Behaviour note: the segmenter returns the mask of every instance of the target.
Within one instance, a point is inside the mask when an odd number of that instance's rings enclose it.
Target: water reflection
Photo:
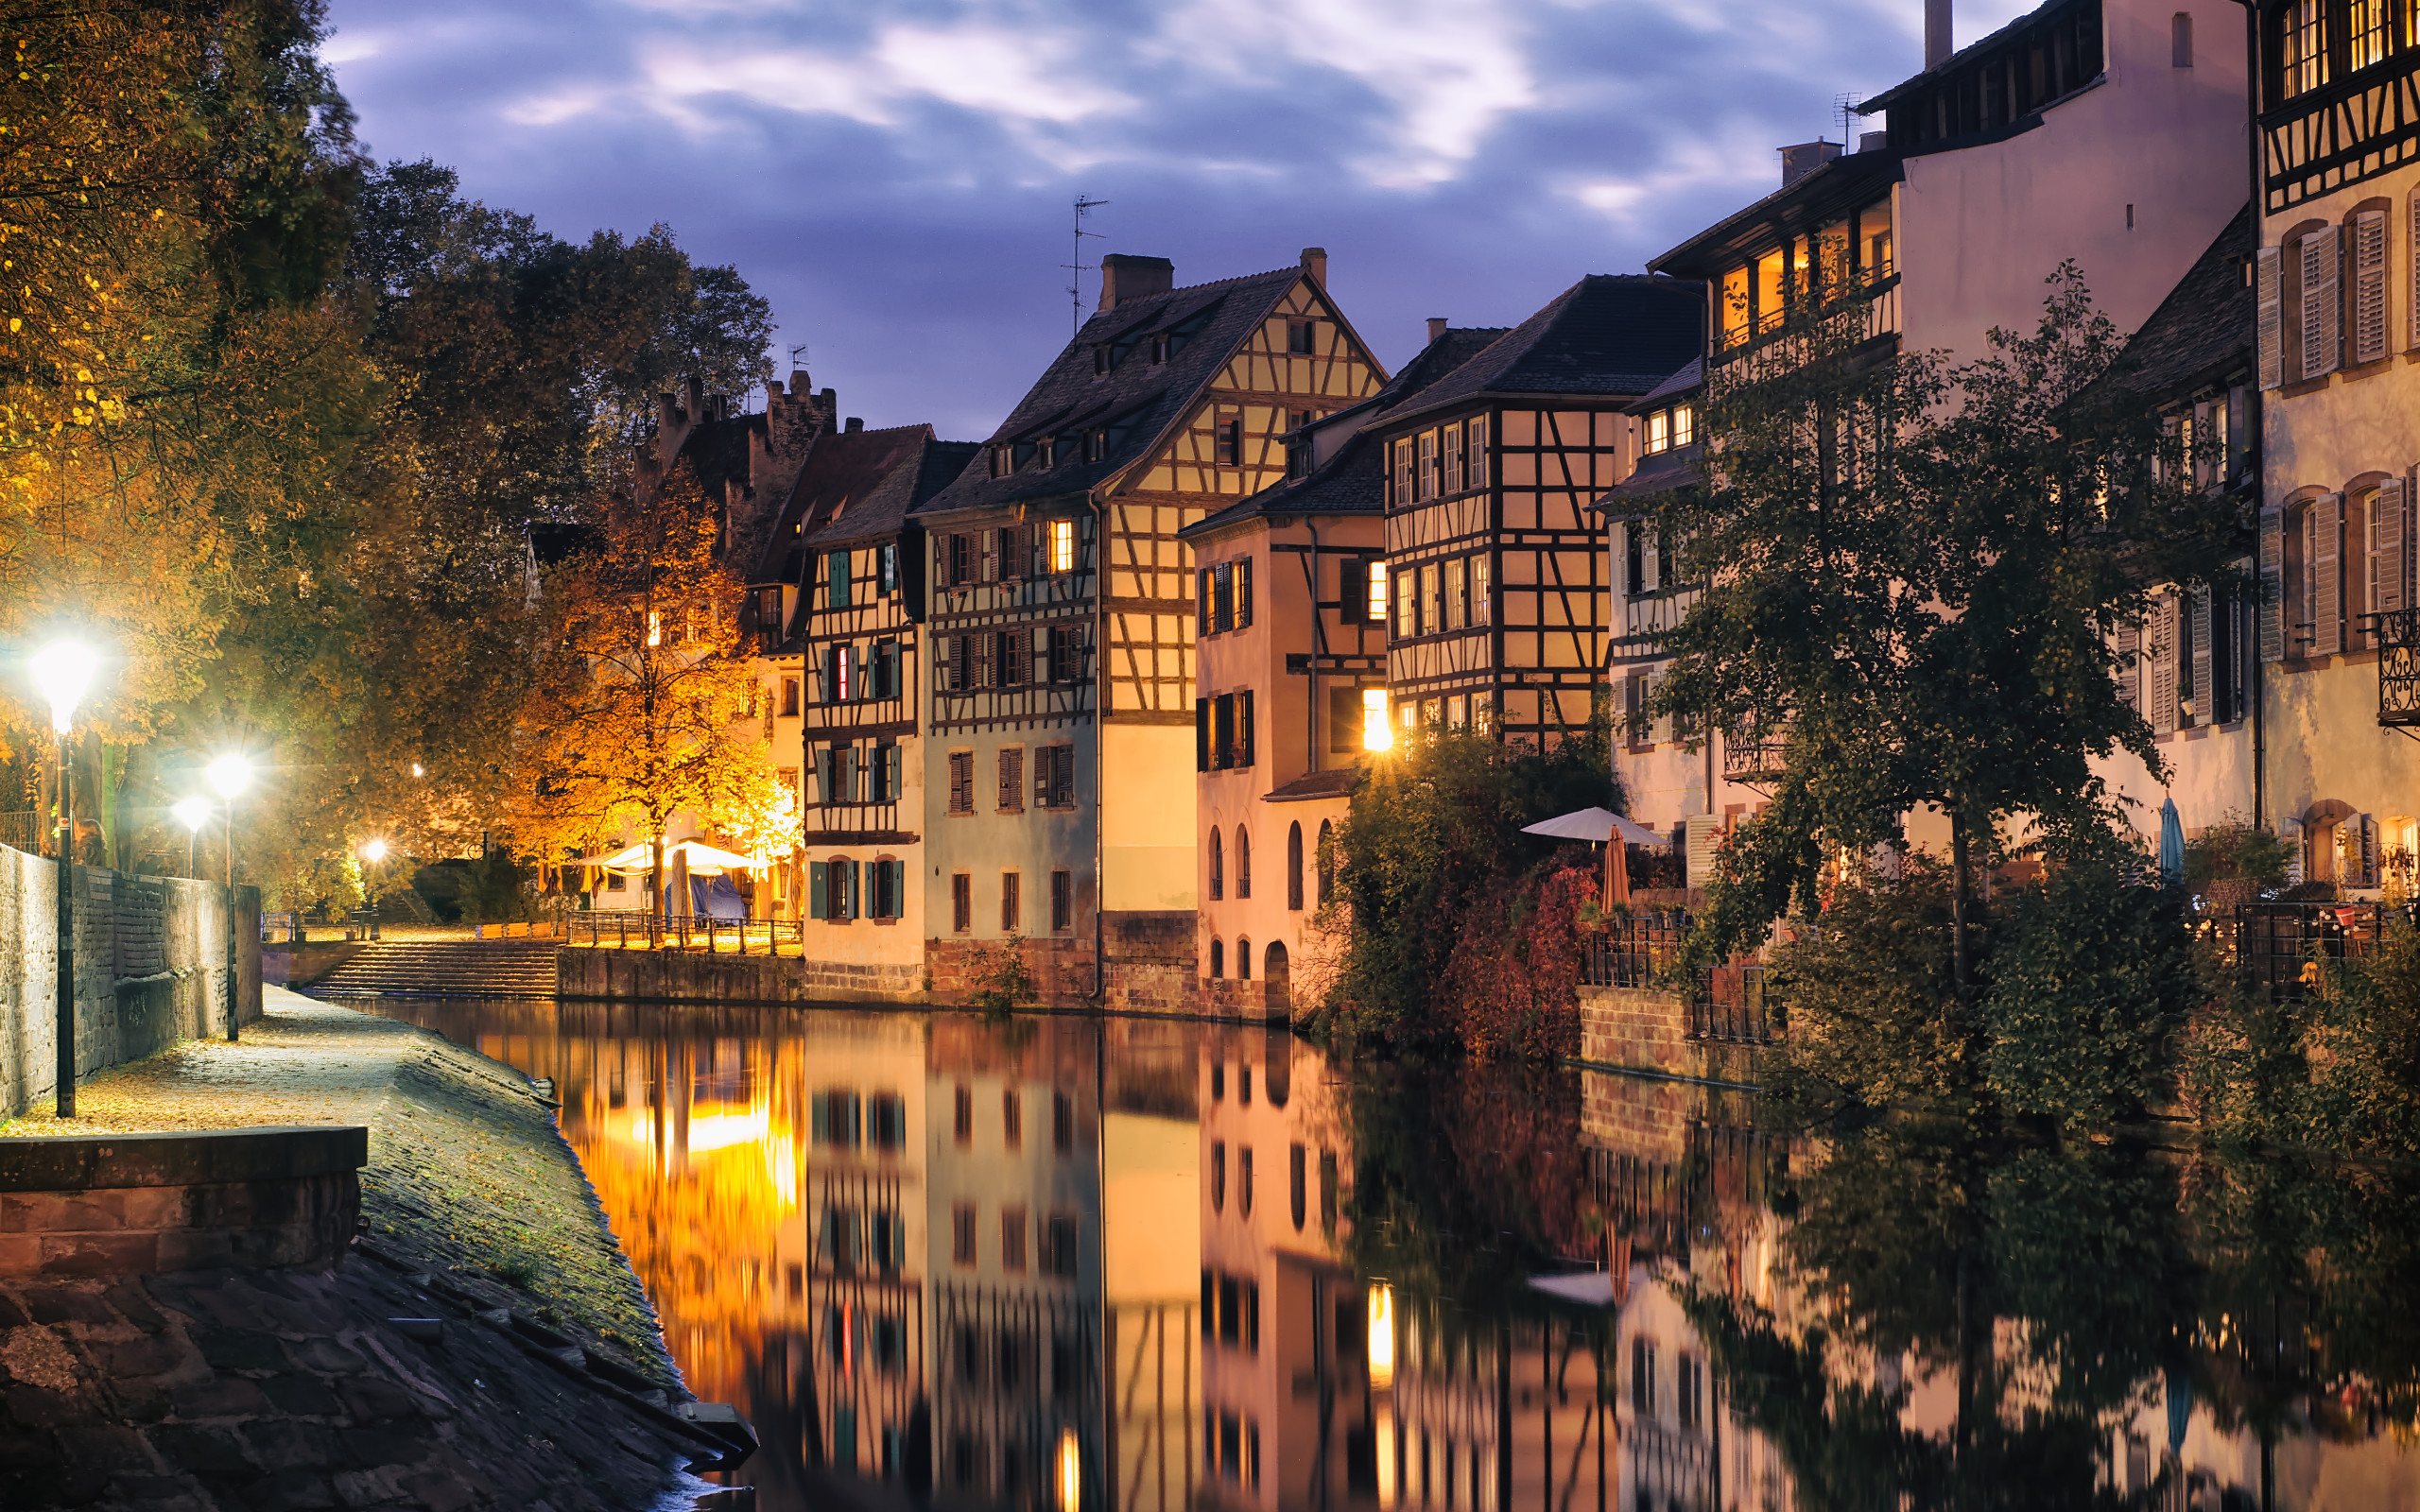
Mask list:
[[[2147,1147],[2026,1145],[1907,1124],[1781,1136],[1737,1092],[1589,1074],[1340,1065],[1282,1034],[1151,1022],[502,1004],[385,1005],[557,1084],[564,1128],[652,1297],[693,1390],[741,1405],[766,1447],[741,1473],[768,1508],[832,1503],[1134,1512],[1208,1508],[1468,1512],[2080,1505],[2171,1509],[2419,1507],[2420,1326],[2409,1305],[2420,1216],[2412,1177],[2279,1159],[2235,1161]]]

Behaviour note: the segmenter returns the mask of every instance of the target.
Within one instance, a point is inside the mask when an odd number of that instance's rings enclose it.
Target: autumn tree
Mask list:
[[[553,850],[590,845],[625,820],[641,827],[653,848],[650,897],[661,900],[664,837],[670,819],[683,810],[715,816],[746,815],[772,806],[770,766],[763,741],[741,727],[757,711],[758,682],[736,632],[742,583],[717,554],[717,520],[684,459],[656,488],[603,500],[584,547],[548,574],[540,630],[545,651],[517,725],[515,820],[520,834]]]

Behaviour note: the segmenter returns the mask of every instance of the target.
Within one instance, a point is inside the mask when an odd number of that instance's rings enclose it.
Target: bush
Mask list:
[[[994,1018],[1005,1018],[1018,1008],[1038,1002],[1038,990],[1025,957],[1023,936],[1011,935],[995,947],[977,945],[972,953],[972,979],[976,985],[969,1005]]]
[[[1583,857],[1552,860],[1513,886],[1493,892],[1475,902],[1464,919],[1440,986],[1442,1008],[1465,1048],[1477,1056],[1543,1059],[1577,1055],[1580,1049],[1576,999],[1585,926],[1598,913],[1599,872]]]
[[[2283,839],[2268,830],[2253,827],[2238,816],[2232,815],[2204,830],[2186,843],[2184,885],[2189,894],[2206,895],[2213,882],[2241,877],[2270,888],[2286,885],[2291,850]]]
[[[1878,878],[1843,884],[1834,891],[1816,927],[1774,952],[1767,986],[1768,1001],[1780,1005],[1788,1025],[1788,1062],[1772,1090],[1787,1101],[1853,1101],[1874,1107],[1900,1099],[1953,1097],[1972,1090],[1971,1024],[1955,1001],[1949,869],[1920,855],[1910,855],[1896,879]],[[1978,947],[1988,938],[1988,926],[1970,899],[1969,938]]]
[[[2182,895],[2154,885],[2138,863],[2114,853],[2069,860],[1999,904],[1994,949],[1981,964],[1984,1084],[2008,1112],[2048,1116],[2071,1127],[2135,1115],[2168,1071],[2167,1042],[2192,1005],[2199,984]]]

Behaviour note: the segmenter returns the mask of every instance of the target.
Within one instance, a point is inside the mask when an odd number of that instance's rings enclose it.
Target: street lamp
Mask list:
[[[56,1013],[56,1115],[61,1119],[74,1117],[77,1070],[73,937],[73,860],[74,820],[68,762],[68,741],[75,707],[90,686],[98,660],[90,647],[72,640],[59,640],[44,646],[31,657],[30,668],[39,688],[52,707],[60,829],[58,836]]]
[[[361,854],[368,867],[375,869],[389,855],[389,847],[382,838],[372,838],[362,846]],[[378,895],[373,885],[369,899],[371,915],[369,938],[374,941],[380,938],[380,914]]]
[[[238,1040],[238,963],[236,912],[233,877],[233,812],[234,799],[249,786],[252,769],[248,760],[239,753],[229,753],[212,762],[205,771],[209,782],[226,802],[226,904],[228,922],[227,989],[227,1040],[232,1043]]]
[[[211,804],[207,799],[198,796],[189,796],[173,804],[171,811],[175,818],[189,829],[188,879],[196,876],[195,851],[199,830],[206,824],[211,812]]]
[[[1388,718],[1388,694],[1384,688],[1362,689],[1363,722],[1362,742],[1365,750],[1380,753],[1391,748],[1394,741]]]

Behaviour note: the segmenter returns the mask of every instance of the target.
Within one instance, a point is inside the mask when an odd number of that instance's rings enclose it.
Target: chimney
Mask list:
[[[1303,249],[1300,255],[1300,265],[1323,291],[1327,275],[1327,253],[1323,248],[1313,247]]]
[[[795,395],[804,396],[811,391],[811,384],[808,373],[804,370],[795,369],[791,371],[788,383],[788,390]]]
[[[1858,150],[1861,153],[1885,149],[1888,144],[1888,131],[1867,131],[1859,134]]]
[[[856,434],[862,432],[865,424],[861,417],[850,417],[845,420],[844,431],[849,434]]]
[[[1841,146],[1819,138],[1816,142],[1789,146],[1780,148],[1783,160],[1782,182],[1785,189],[1818,168],[1840,156],[1842,150]]]
[[[1431,317],[1426,318],[1427,339],[1432,344],[1440,339],[1445,334],[1448,325],[1447,318]]]
[[[782,382],[778,380],[769,380],[766,385],[769,408],[772,401],[777,401],[782,397],[784,389]]]
[[[1165,258],[1121,254],[1106,254],[1100,266],[1102,277],[1099,311],[1115,310],[1120,303],[1169,292],[1173,286],[1173,264]]]
[[[1924,0],[1925,34],[1925,68],[1928,71],[1938,67],[1949,58],[1954,50],[1952,43],[1952,0]]]

